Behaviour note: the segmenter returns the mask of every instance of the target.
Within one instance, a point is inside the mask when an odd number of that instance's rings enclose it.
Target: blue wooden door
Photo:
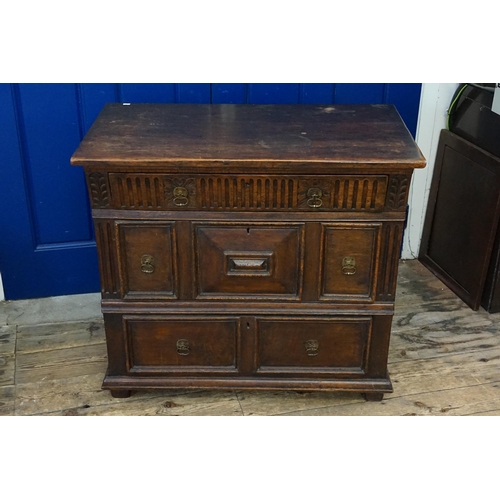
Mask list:
[[[69,159],[102,107],[107,102],[238,103],[286,103],[305,104],[394,103],[411,132],[415,135],[421,84],[0,84],[0,270],[7,300],[99,291],[98,265],[93,229],[82,168],[69,166]]]

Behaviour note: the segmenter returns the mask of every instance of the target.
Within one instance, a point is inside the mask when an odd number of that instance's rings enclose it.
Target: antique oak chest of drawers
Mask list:
[[[392,389],[387,364],[399,256],[412,170],[425,166],[425,161],[393,105],[376,106],[107,104],[71,159],[71,164],[84,166],[91,202],[99,260],[109,366],[102,385],[116,397],[128,397],[132,390],[163,388],[337,390],[362,392],[367,400],[379,400]]]

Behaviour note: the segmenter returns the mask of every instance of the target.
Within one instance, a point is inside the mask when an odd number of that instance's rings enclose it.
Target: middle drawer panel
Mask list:
[[[246,224],[222,223],[193,223],[193,237],[195,253],[195,277],[198,298],[217,298],[222,299],[241,298],[264,299],[268,298],[281,299],[299,299],[302,293],[305,223]]]
[[[337,221],[312,222],[300,221],[243,221],[109,220],[104,219],[95,221],[101,271],[102,294],[104,299],[179,301],[262,301],[266,300],[296,302],[304,301],[370,303],[392,297],[401,233],[397,224],[374,221],[359,222]]]

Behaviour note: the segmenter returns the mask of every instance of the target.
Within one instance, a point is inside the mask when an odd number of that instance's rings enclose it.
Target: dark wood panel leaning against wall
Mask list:
[[[419,260],[475,311],[482,305],[491,312],[496,312],[499,308],[492,306],[491,301],[499,299],[495,289],[498,278],[497,266],[500,241],[498,233],[498,223],[500,219],[500,159],[446,129],[441,131],[420,249]]]
[[[363,392],[367,400],[379,400],[392,389],[387,362],[400,245],[412,170],[424,167],[426,162],[393,106],[179,105],[107,105],[73,156],[72,164],[85,166],[98,243],[109,366],[103,385],[117,397],[129,396],[131,390],[166,387],[337,390]]]

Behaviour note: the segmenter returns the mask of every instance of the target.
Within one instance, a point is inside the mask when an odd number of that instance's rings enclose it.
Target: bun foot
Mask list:
[[[384,393],[376,392],[365,392],[367,393],[362,393],[362,395],[366,401],[377,402],[383,401],[382,400],[384,396]]]
[[[133,391],[127,390],[110,390],[111,396],[115,398],[127,398],[131,396],[132,392]]]

